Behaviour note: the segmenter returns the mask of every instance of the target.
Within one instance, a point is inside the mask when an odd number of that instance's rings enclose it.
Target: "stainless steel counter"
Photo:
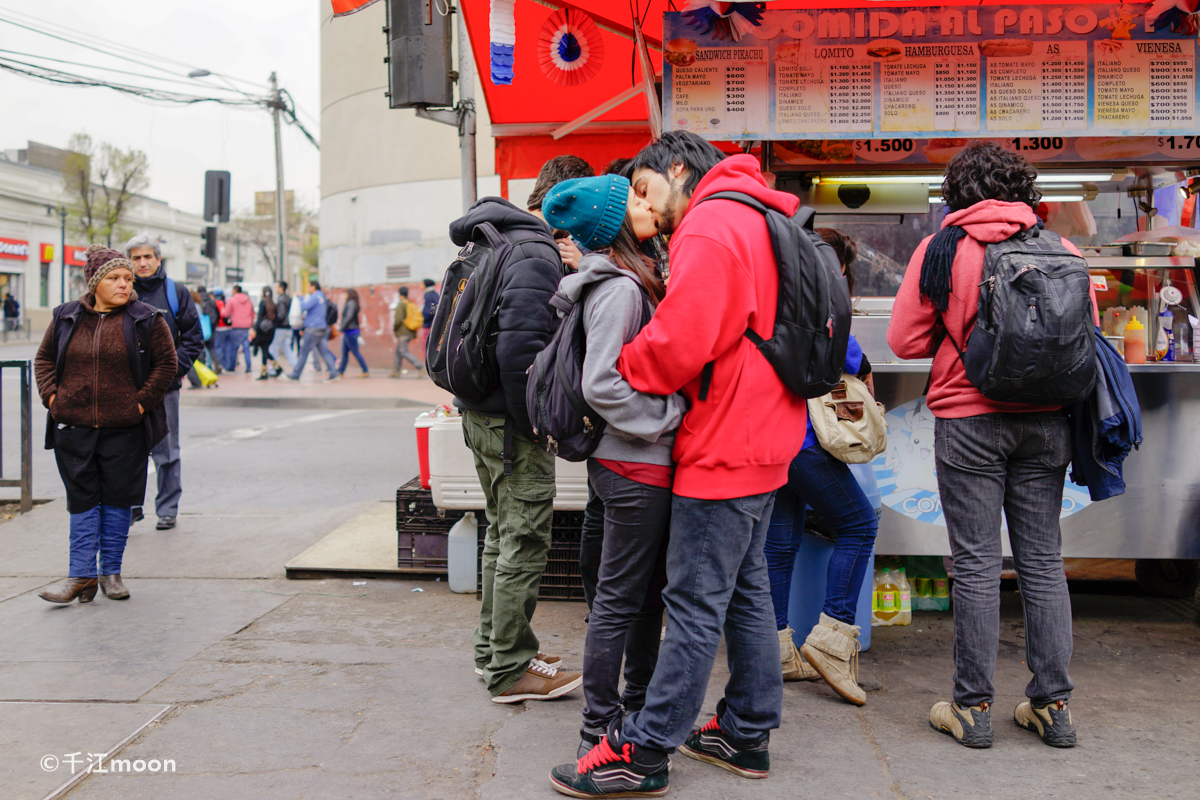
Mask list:
[[[1085,488],[1067,482],[1062,521],[1064,557],[1129,558],[1200,558],[1200,363],[1133,365],[1130,372],[1142,407],[1144,444],[1125,461],[1126,494],[1092,504]],[[929,360],[901,362],[886,345],[886,330],[890,316],[855,316],[853,331],[872,363],[877,397],[888,410],[889,450],[873,464],[884,502],[876,553],[903,555],[949,555],[949,548],[937,491],[933,457],[933,418],[921,397],[928,378]]]

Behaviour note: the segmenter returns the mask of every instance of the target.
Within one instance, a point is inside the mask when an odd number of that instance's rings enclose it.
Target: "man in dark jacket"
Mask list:
[[[140,301],[161,309],[171,331],[176,348],[178,361],[177,375],[163,401],[170,433],[150,452],[156,467],[157,484],[156,511],[158,517],[157,530],[167,530],[175,527],[182,490],[179,429],[179,392],[182,380],[205,348],[198,310],[189,293],[184,287],[169,280],[161,263],[161,250],[157,241],[140,233],[126,243],[124,250],[134,267],[135,276],[134,287]],[[141,508],[134,508],[133,521],[143,518]],[[168,291],[174,292],[175,298],[168,298]]]
[[[555,480],[554,458],[535,441],[525,404],[527,372],[537,354],[548,344],[558,326],[558,317],[548,303],[565,272],[548,228],[543,221],[497,197],[483,198],[449,227],[452,241],[460,247],[476,238],[476,228],[487,221],[514,244],[510,255],[501,267],[496,353],[500,384],[479,404],[454,399],[463,410],[464,439],[472,451],[485,498],[488,526],[482,558],[483,589],[480,624],[473,637],[476,672],[484,677],[494,703],[509,703],[558,697],[580,686],[581,675],[557,670],[560,658],[539,653],[539,642],[530,625],[549,550]]]

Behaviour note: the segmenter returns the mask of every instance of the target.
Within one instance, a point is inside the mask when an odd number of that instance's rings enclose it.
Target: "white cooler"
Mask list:
[[[475,467],[473,455],[465,443],[462,431],[462,417],[439,418],[429,430],[430,488],[433,502],[440,510],[485,510],[485,499]],[[556,458],[556,495],[553,506],[555,510],[579,511],[584,509],[588,500],[586,462],[571,462]]]

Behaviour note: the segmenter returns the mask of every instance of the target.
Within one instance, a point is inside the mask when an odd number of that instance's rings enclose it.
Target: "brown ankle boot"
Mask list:
[[[97,578],[68,578],[58,591],[43,591],[38,596],[47,601],[58,604],[68,604],[78,597],[81,604],[90,602],[95,598],[97,587]]]
[[[99,576],[99,586],[101,590],[109,599],[118,600],[128,599],[130,594],[127,588],[123,583],[120,574],[115,574],[111,575],[103,575]]]

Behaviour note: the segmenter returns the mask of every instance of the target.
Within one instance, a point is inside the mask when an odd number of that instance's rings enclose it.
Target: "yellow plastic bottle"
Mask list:
[[[907,579],[906,570],[903,566],[898,569],[897,582],[900,588],[900,598],[899,613],[895,620],[895,624],[902,625],[910,625],[912,620],[911,587]]]
[[[901,606],[901,588],[892,575],[890,568],[884,568],[877,580],[873,600],[873,622],[880,625],[889,626],[895,624],[894,620],[900,612]]]

